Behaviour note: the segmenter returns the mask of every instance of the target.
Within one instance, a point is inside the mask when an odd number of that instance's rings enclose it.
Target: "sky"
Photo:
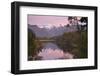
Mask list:
[[[28,24],[32,25],[36,25],[40,27],[46,27],[50,28],[55,26],[56,27],[63,26],[68,24],[68,17],[66,16],[50,16],[46,15],[48,16],[42,15],[28,15]]]

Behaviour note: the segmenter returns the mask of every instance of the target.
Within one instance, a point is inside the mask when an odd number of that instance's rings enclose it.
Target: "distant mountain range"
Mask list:
[[[28,29],[31,29],[33,33],[35,33],[37,37],[50,37],[59,36],[63,34],[64,32],[68,32],[77,31],[77,27],[75,26],[63,26],[57,27],[47,28],[45,27],[41,28],[36,25],[32,25],[28,24]]]

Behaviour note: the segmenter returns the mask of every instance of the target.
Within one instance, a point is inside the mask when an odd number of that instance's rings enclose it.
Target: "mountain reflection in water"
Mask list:
[[[41,52],[38,53],[38,56],[41,57],[41,60],[49,60],[62,59],[73,59],[74,55],[68,52],[64,53],[62,49],[61,49],[55,44],[50,42],[48,43],[44,43],[44,47],[42,48]]]

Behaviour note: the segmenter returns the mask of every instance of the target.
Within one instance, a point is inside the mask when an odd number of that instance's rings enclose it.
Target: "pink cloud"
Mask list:
[[[35,24],[41,27],[42,26],[52,27],[53,26],[57,27],[66,25],[67,23],[68,25],[68,17],[66,16],[50,16],[36,15],[28,15],[28,24],[35,25]]]

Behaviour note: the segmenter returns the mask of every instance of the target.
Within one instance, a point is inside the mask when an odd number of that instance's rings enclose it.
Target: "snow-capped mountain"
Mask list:
[[[75,26],[69,27],[68,28],[66,24],[66,26],[54,27],[50,28],[44,27],[41,28],[36,25],[29,25],[28,23],[28,29],[30,29],[35,33],[37,37],[52,37],[61,35],[65,32],[68,32],[77,31],[77,27]]]

